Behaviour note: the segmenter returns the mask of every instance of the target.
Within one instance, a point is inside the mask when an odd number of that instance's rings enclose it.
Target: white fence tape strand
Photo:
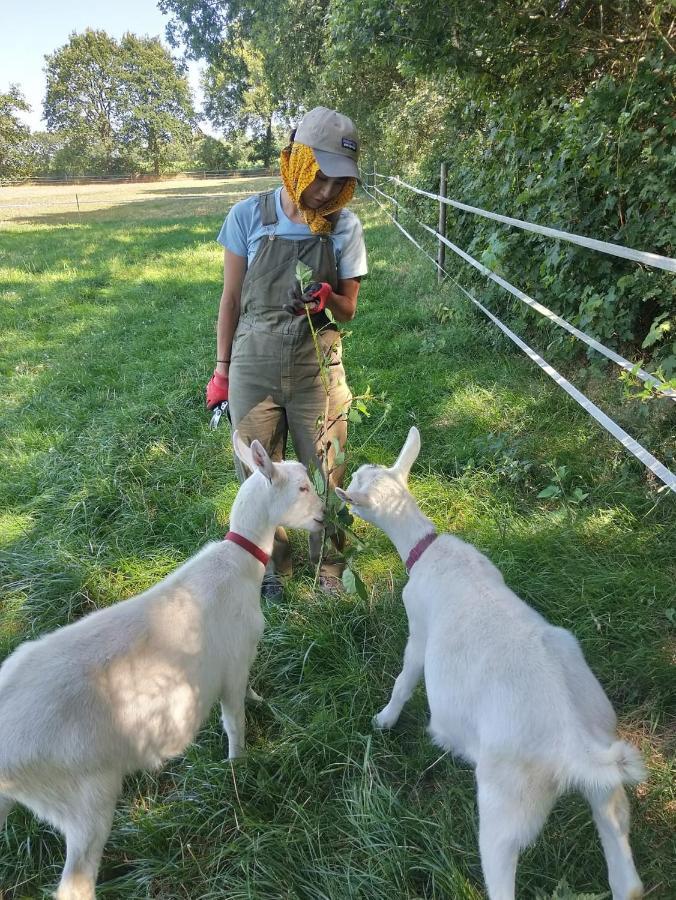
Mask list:
[[[631,362],[577,328],[502,278],[433,229],[418,220],[414,220],[419,225],[435,236],[458,255],[485,275],[541,314],[565,329],[591,347],[613,361],[627,371],[632,373],[647,383],[651,384],[661,395],[676,400],[676,390],[662,387],[661,382],[652,375],[631,363]],[[393,197],[387,194],[374,185],[374,190],[401,209],[407,212],[405,207]]]
[[[476,306],[495,324],[554,381],[563,389],[604,428],[661,480],[671,490],[676,494],[676,476],[647,450],[633,438],[558,372],[467,291],[447,271],[443,272],[462,292]],[[384,207],[382,203],[362,185],[363,190],[378,204],[403,234],[439,268],[438,263],[394,218]]]
[[[639,251],[610,242],[602,241],[543,226],[506,216],[468,205],[416,187],[404,181],[398,177],[375,173],[377,177],[382,177],[400,185],[418,194],[468,212],[528,231],[576,244],[591,249],[676,273],[676,259],[644,251]]]

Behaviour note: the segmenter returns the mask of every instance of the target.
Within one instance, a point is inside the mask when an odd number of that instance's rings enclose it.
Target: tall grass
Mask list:
[[[202,394],[214,360],[214,325],[221,280],[221,250],[213,240],[225,211],[205,217],[187,200],[166,218],[157,199],[74,216],[57,213],[13,224],[0,235],[1,410],[0,482],[1,654],[30,638],[147,588],[210,539],[223,535],[236,488],[227,430],[210,432]],[[673,721],[675,503],[623,450],[448,288],[438,288],[431,268],[368,206],[362,203],[371,268],[345,348],[352,389],[384,391],[393,407],[385,424],[372,433],[378,412],[350,430],[351,468],[365,461],[392,462],[412,422],[421,429],[423,446],[411,489],[436,524],[474,542],[500,566],[509,584],[554,623],[573,629],[618,711],[623,733],[641,745],[650,765],[651,779],[633,792],[633,843],[639,869],[654,899],[673,896]],[[370,545],[359,566],[370,591],[368,601],[314,596],[304,537],[293,535],[297,571],[284,606],[266,609],[267,626],[252,681],[267,702],[247,711],[249,755],[244,761],[226,762],[216,710],[185,755],[158,772],[128,779],[98,879],[101,897],[124,898],[480,899],[482,895],[472,771],[432,747],[425,734],[426,703],[419,690],[392,734],[373,734],[370,717],[385,701],[400,664],[407,629],[400,594],[406,575],[386,537],[359,524]],[[519,897],[550,896],[563,877],[579,892],[607,891],[604,860],[586,806],[572,796],[559,803],[540,840],[523,855],[518,875]],[[16,809],[0,842],[0,885],[8,900],[48,896],[64,860],[63,841],[26,812]],[[674,436],[671,414],[622,403],[611,375],[589,370],[585,385],[665,459]],[[564,464],[563,495],[553,501],[536,497]],[[575,502],[576,486],[589,496]]]

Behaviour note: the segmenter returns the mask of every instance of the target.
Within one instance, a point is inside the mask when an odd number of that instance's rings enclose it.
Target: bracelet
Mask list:
[[[232,361],[229,359],[217,359],[216,361],[217,365],[219,363],[228,364]]]

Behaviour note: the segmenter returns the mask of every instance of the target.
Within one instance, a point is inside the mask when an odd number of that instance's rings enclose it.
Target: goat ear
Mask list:
[[[254,468],[251,451],[249,447],[245,444],[240,435],[238,430],[235,430],[232,436],[233,449],[238,458],[252,471]]]
[[[367,492],[353,492],[350,496],[350,503],[357,508],[367,508],[372,506],[371,498]]]
[[[407,482],[410,470],[420,451],[421,444],[420,435],[416,427],[412,426],[402,449],[397,460],[392,468],[396,476]]]
[[[357,492],[353,491],[349,494],[339,488],[334,488],[335,492],[340,499],[344,502],[359,508],[365,508],[371,505],[370,496],[365,492]]]
[[[258,440],[254,439],[251,444],[250,448],[253,467],[259,471],[271,482],[274,474],[274,469],[273,464],[268,454],[263,446]]]

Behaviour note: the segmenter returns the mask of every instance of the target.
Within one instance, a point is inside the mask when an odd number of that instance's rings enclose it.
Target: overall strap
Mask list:
[[[263,226],[277,225],[278,219],[276,211],[275,189],[259,194],[258,199],[262,223]]]

